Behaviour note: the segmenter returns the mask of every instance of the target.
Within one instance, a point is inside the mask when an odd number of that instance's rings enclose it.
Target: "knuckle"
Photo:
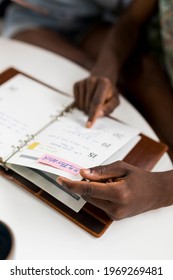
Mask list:
[[[101,176],[102,176],[106,173],[107,169],[106,166],[100,166],[100,167],[99,171]]]
[[[113,85],[111,81],[106,77],[101,77],[99,83],[100,81],[100,84],[105,91],[106,91],[109,98],[112,96],[113,96],[113,91],[114,93],[113,86]]]
[[[128,203],[129,198],[129,194],[127,190],[123,190],[121,191],[120,192],[119,197],[122,204],[125,205]]]
[[[94,195],[94,191],[90,184],[91,183],[86,183],[88,184],[83,185],[83,196],[86,197],[93,197]]]
[[[99,167],[91,168],[91,173],[96,174],[101,177],[105,174],[107,170],[106,166],[97,166]]]
[[[110,165],[110,167],[111,169],[117,171],[115,172],[119,171],[118,172],[122,170],[124,167],[124,162],[120,160],[119,160],[115,162]]]
[[[96,82],[98,78],[94,75],[91,75],[88,79],[89,82],[94,83]]]
[[[122,179],[117,179],[115,182],[114,180],[111,182],[106,182],[107,186],[108,190],[109,188],[109,193],[113,194],[112,195],[112,201],[114,201],[114,202],[118,200],[118,204],[119,203],[122,205],[127,205],[129,203],[130,197],[130,191],[127,187],[126,182]]]
[[[102,76],[101,78],[100,76],[100,81],[105,84],[108,85],[112,84],[111,83],[110,79],[104,76]]]
[[[118,160],[117,162],[116,160],[115,166],[118,171],[120,171],[126,167],[126,163],[124,161],[120,160]]]
[[[97,107],[102,104],[101,103],[101,102],[99,98],[97,98],[94,96],[92,100],[92,105],[93,107]],[[95,110],[94,109],[94,111],[95,111]]]
[[[129,192],[127,188],[125,183],[123,182],[121,182],[121,185],[116,186],[116,196],[118,197],[119,203],[123,204],[121,205],[126,205],[128,203],[129,199]]]

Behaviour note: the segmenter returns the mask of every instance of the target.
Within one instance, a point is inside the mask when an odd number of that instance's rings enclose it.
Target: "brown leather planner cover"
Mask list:
[[[5,177],[11,180],[27,190],[46,203],[65,216],[84,229],[88,232],[96,237],[100,237],[105,232],[112,222],[112,221],[103,211],[88,203],[85,204],[81,210],[77,213],[40,188],[18,174],[11,170],[6,170],[2,167],[0,167],[0,175]],[[161,157],[167,150],[167,146],[164,144],[153,140],[144,135],[141,135],[141,139],[136,145],[123,160],[130,164],[134,165],[149,171],[152,169]],[[11,68],[2,73],[0,76],[0,85],[11,78],[17,74],[22,72],[15,69]],[[26,74],[22,73],[22,74],[27,76]]]

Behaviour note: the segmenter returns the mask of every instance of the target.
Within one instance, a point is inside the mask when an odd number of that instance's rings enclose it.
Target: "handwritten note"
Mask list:
[[[79,175],[79,172],[82,167],[79,166],[66,160],[59,158],[53,155],[47,154],[44,155],[38,159],[38,163],[40,163],[48,165],[58,169],[63,170],[67,172],[76,176]]]
[[[76,167],[91,168],[89,167],[100,165],[115,153],[137,135],[138,135],[139,131],[133,128],[112,119],[106,117],[99,119],[91,129],[86,128],[87,116],[82,112],[74,108],[72,111],[51,124],[38,134],[36,138],[30,141],[29,146],[23,148],[22,151],[14,155],[9,161],[11,163],[26,166],[44,171],[61,176],[64,176],[72,180],[81,180],[80,172],[74,171]],[[44,164],[37,161],[44,155],[50,155],[59,160],[53,165],[52,160],[44,161]],[[39,145],[35,145],[35,143],[39,143]],[[59,161],[62,161],[60,165]]]
[[[26,141],[26,135],[34,135],[41,129],[51,121],[51,115],[56,115],[58,111],[62,111],[64,107],[71,103],[71,99],[61,94],[57,94],[57,91],[52,90],[45,86],[22,75],[19,74],[14,77],[0,86],[0,156],[4,161],[12,154],[13,150],[12,146],[20,146],[21,141]]]

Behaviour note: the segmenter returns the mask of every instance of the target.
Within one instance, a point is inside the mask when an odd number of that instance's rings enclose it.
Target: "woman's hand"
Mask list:
[[[95,75],[92,75],[88,78],[78,82],[74,85],[74,89],[75,103],[76,107],[82,110],[88,114],[88,120],[86,125],[87,127],[91,127],[93,125],[97,118],[110,114],[119,103],[118,95],[118,91],[117,90],[109,78]]]
[[[173,203],[173,190],[172,186],[173,178],[173,171],[161,172],[148,172],[128,164],[122,161],[118,161],[111,164],[103,166],[100,166],[88,169],[84,169],[80,172],[83,178],[88,181],[72,181],[59,176],[58,182],[64,187],[73,192],[82,195],[85,200],[106,212],[109,217],[113,220],[117,220],[136,215],[143,212],[169,205]]]

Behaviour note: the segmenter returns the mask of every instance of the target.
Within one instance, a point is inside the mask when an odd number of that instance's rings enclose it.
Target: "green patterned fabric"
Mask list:
[[[165,65],[168,73],[171,80],[172,86],[173,84],[173,0],[159,0],[159,7],[160,27],[161,33],[162,45],[164,53]]]
[[[147,36],[150,49],[150,51],[152,51],[154,55],[156,55],[160,62],[167,72],[168,75],[170,79],[170,81],[173,87],[173,0],[158,0],[158,10],[157,12],[152,18],[147,26]]]

